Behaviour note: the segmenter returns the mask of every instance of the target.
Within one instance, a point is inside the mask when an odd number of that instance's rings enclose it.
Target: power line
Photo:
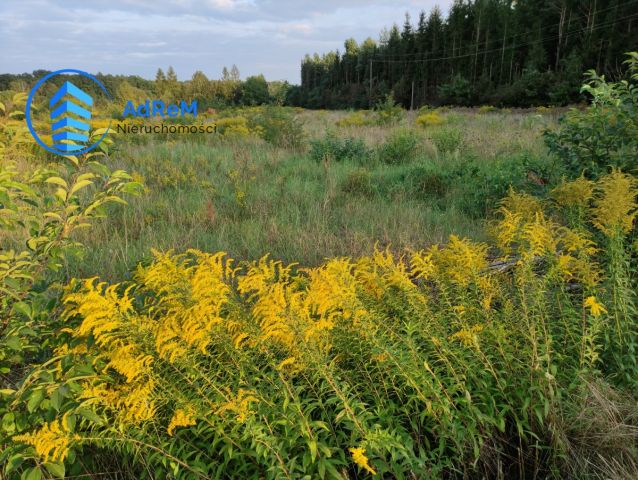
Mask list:
[[[545,43],[547,41],[561,37],[561,35],[552,35],[554,36],[545,37],[531,42],[485,50],[469,53],[429,59],[407,59],[403,60],[379,59],[369,59],[369,61],[376,63],[399,63],[403,64],[410,63],[425,63],[448,60],[472,57],[483,54],[498,52],[505,50],[517,49],[532,45]],[[593,31],[620,23],[638,18],[638,13],[612,22],[604,23],[588,30]],[[562,34],[562,37],[568,37],[583,32],[583,28]],[[470,46],[466,48],[472,48]],[[477,44],[472,45],[476,46]]]
[[[622,5],[618,5],[598,10],[595,13],[597,16],[606,12],[619,8],[623,8],[627,6],[638,2],[638,0],[628,0]],[[413,56],[422,55],[424,53],[414,52],[412,53],[404,53],[384,54],[382,55],[390,55],[394,57]],[[483,45],[487,47],[487,41],[480,41],[467,45],[466,48],[472,48]],[[521,36],[529,35],[529,31],[507,36],[507,40],[511,40]],[[560,26],[561,22],[554,24],[548,25],[540,29],[541,32]],[[499,38],[490,40],[490,43],[495,43],[499,41]],[[383,54],[372,54],[374,56],[378,56]],[[497,50],[501,50],[500,46]],[[593,28],[597,30],[597,27]],[[582,30],[586,30],[584,27]]]

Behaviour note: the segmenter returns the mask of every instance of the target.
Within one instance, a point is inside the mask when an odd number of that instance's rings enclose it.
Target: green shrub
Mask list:
[[[339,138],[331,132],[327,132],[325,136],[321,139],[311,141],[311,146],[310,155],[312,159],[318,162],[323,161],[327,158],[338,162],[347,161],[365,161],[369,156],[369,151],[362,139],[354,138]]]
[[[249,124],[251,128],[259,132],[261,137],[269,143],[279,147],[290,148],[296,149],[301,147],[305,141],[305,137],[302,124],[289,110],[283,107],[275,106],[269,106],[257,110],[257,113],[249,114]]]
[[[416,166],[409,171],[409,175],[406,180],[410,186],[410,190],[413,196],[420,199],[428,199],[432,197],[444,197],[450,188],[454,175],[450,170],[439,165],[428,163]]]
[[[498,200],[505,196],[510,188],[523,192],[539,195],[544,195],[552,185],[556,183],[564,171],[552,161],[544,157],[537,157],[524,153],[514,157],[502,158],[492,162],[485,162],[474,158],[456,167],[455,172],[457,178],[454,182],[456,188],[454,193],[458,198],[462,209],[466,214],[477,218],[484,217],[497,209]]]
[[[479,107],[478,112],[480,114],[485,114],[494,112],[498,110],[495,106],[491,105],[481,105],[483,106]]]
[[[604,77],[599,76],[593,71],[587,72],[587,81],[581,90],[592,95],[592,104],[584,111],[573,109],[561,119],[559,129],[545,132],[545,140],[549,150],[561,160],[572,178],[579,176],[583,171],[588,178],[595,178],[608,171],[610,167],[620,168],[626,171],[635,169],[638,163],[638,53],[631,53],[628,62],[630,79],[617,82],[607,82]]]
[[[379,146],[377,152],[378,157],[381,162],[391,164],[398,164],[411,161],[416,154],[419,143],[419,138],[414,131],[406,129],[402,129],[393,133],[386,142]]]
[[[442,129],[431,131],[429,135],[436,148],[439,153],[448,153],[453,152],[461,148],[463,140],[462,133],[458,128],[443,128]]]
[[[398,123],[403,117],[403,111],[402,107],[395,103],[392,94],[388,94],[383,101],[377,103],[374,108],[376,112],[377,122],[380,125],[390,125]]]

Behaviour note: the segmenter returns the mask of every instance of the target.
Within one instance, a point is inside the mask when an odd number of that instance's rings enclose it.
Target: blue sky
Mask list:
[[[75,68],[95,73],[134,74],[153,79],[158,67],[172,65],[181,80],[188,79],[195,70],[201,70],[210,78],[219,78],[223,66],[237,65],[242,77],[262,73],[270,80],[286,80],[299,83],[299,64],[305,53],[324,52],[336,49],[343,50],[343,41],[350,36],[360,41],[369,36],[377,40],[381,29],[396,23],[401,25],[407,11],[415,23],[421,10],[428,12],[437,4],[445,14],[453,0],[392,1],[388,0],[315,1],[271,0],[2,0],[0,4],[0,44],[2,48],[0,59],[0,73],[22,73],[41,68],[48,69]]]

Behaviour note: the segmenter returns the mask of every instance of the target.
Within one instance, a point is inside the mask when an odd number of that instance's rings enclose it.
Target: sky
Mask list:
[[[66,68],[80,69],[92,73],[131,74],[153,79],[158,67],[173,66],[180,80],[189,79],[196,70],[201,70],[211,79],[220,77],[223,66],[237,65],[242,78],[261,73],[269,80],[287,80],[292,83],[300,82],[300,61],[306,53],[323,53],[338,49],[343,52],[343,41],[351,36],[360,42],[369,37],[377,40],[382,29],[395,23],[402,25],[407,11],[415,24],[422,9],[428,12],[437,4],[446,15],[452,0],[417,0],[403,1],[381,0],[150,0],[1,0],[0,5],[0,73],[21,73],[41,69],[54,70]]]

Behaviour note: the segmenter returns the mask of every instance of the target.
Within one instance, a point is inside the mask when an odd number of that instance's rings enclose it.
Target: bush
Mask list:
[[[339,119],[335,124],[339,127],[358,127],[362,126],[371,125],[373,122],[364,115],[364,112],[358,111],[350,114],[343,118]]]
[[[397,164],[411,161],[415,156],[419,142],[419,138],[413,130],[402,129],[393,133],[386,142],[379,146],[377,152],[378,157],[381,162],[391,164]]]
[[[449,153],[458,150],[462,145],[463,140],[462,133],[459,129],[453,128],[445,128],[430,132],[430,137],[436,148],[439,153]]]
[[[377,122],[380,125],[390,125],[398,123],[403,117],[403,111],[402,107],[395,103],[392,94],[388,94],[383,101],[378,102],[374,108],[376,112]]]
[[[248,121],[245,117],[239,116],[232,117],[226,117],[218,119],[216,122],[217,133],[223,136],[230,137],[244,137],[256,133],[251,131],[248,125]]]
[[[589,178],[595,178],[609,171],[610,167],[620,168],[626,171],[635,169],[638,164],[638,83],[638,53],[631,53],[628,61],[630,81],[608,82],[593,71],[587,72],[587,81],[581,90],[592,95],[592,105],[583,111],[573,109],[562,118],[558,130],[545,132],[545,140],[549,150],[561,160],[572,178],[578,177],[583,172]]]
[[[417,125],[424,127],[436,126],[441,125],[445,123],[445,119],[436,111],[427,111],[422,113],[417,116],[416,121]]]
[[[311,158],[318,162],[324,161],[326,158],[332,160],[339,162],[346,161],[357,161],[364,162],[369,156],[369,151],[365,144],[361,139],[355,138],[339,138],[331,132],[327,132],[323,139],[312,140],[310,154]]]
[[[555,184],[564,171],[544,157],[536,157],[525,153],[511,158],[500,159],[492,162],[473,160],[461,164],[455,170],[458,178],[454,183],[457,187],[455,194],[459,201],[462,209],[467,214],[476,218],[484,217],[495,211],[498,201],[506,195],[510,188],[531,194],[542,195],[546,194],[551,185]]]
[[[305,140],[303,126],[300,122],[287,108],[276,106],[269,106],[258,110],[256,113],[249,114],[249,121],[250,125],[254,130],[258,131],[260,136],[269,143],[279,147],[290,148],[301,148]]]

